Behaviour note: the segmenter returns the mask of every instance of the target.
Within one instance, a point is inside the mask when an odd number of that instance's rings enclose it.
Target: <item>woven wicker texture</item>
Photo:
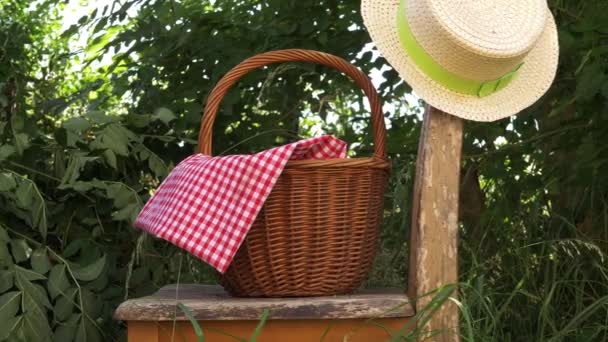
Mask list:
[[[231,295],[277,297],[334,295],[350,293],[357,289],[366,277],[375,256],[383,209],[383,194],[390,166],[386,158],[385,143],[386,135],[381,103],[373,86],[365,74],[341,58],[320,52],[294,49],[269,52],[247,59],[227,73],[219,82],[208,97],[199,134],[199,149],[201,153],[212,154],[212,128],[221,100],[240,77],[252,70],[270,64],[284,62],[312,62],[335,68],[349,76],[362,88],[370,103],[374,136],[374,155],[370,158],[290,161],[279,179],[234,259],[220,282]]]
[[[426,102],[441,110],[462,118],[478,121],[494,121],[517,113],[531,105],[547,91],[555,76],[558,59],[558,43],[556,26],[545,0],[405,0],[407,19],[416,40],[433,59],[445,69],[464,78],[477,81],[486,81],[498,78],[523,62],[518,77],[505,88],[487,97],[481,97],[454,92],[437,83],[417,68],[403,47],[398,34],[397,15],[401,0],[362,0],[362,13],[366,27],[378,49],[401,76]]]

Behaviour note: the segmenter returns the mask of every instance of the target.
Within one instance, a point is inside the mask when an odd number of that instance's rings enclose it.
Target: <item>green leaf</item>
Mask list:
[[[39,248],[32,253],[31,260],[32,269],[40,274],[46,274],[50,270],[52,265],[50,263],[46,248]]]
[[[121,26],[111,26],[105,29],[102,33],[97,35],[93,38],[88,40],[87,43],[86,52],[92,54],[96,53],[100,53],[101,51],[108,43],[119,31]]]
[[[6,244],[4,243],[0,243],[0,266],[7,267],[13,266],[13,262],[11,254]]]
[[[150,150],[143,144],[138,144],[134,149],[134,151],[141,161],[147,160],[149,168],[154,172],[155,176],[160,178],[165,177],[168,173],[168,168],[163,160],[155,153]]]
[[[107,196],[114,201],[114,207],[118,208],[122,208],[128,205],[133,203],[135,198],[134,199],[135,194],[123,183],[113,183],[107,187]]]
[[[103,271],[99,277],[92,281],[87,284],[87,288],[91,290],[92,291],[98,292],[106,290],[110,279],[109,278],[109,272]]]
[[[17,286],[22,292],[22,306],[23,316],[22,331],[27,341],[48,341],[51,334],[51,330],[47,318],[46,308],[52,308],[48,299],[46,292],[43,287],[37,284],[33,284],[29,280],[25,278],[21,272],[17,272],[15,277]]]
[[[102,17],[99,21],[95,26],[93,30],[93,33],[96,33],[103,29],[107,23],[107,22],[109,18],[107,17]]]
[[[15,115],[11,117],[12,125],[13,132],[16,132],[24,130],[25,122],[25,116],[21,115]]]
[[[23,293],[23,300],[24,312],[29,309],[25,306],[30,306],[30,310],[34,306],[38,307],[42,311],[44,307],[48,308],[52,308],[45,290],[43,287],[37,284],[33,284],[24,274],[23,272],[15,272],[15,281],[16,285]]]
[[[76,143],[80,142],[84,142],[83,141],[78,134],[72,131],[70,131],[66,130],[65,132],[66,136],[65,145],[71,147],[76,147]]]
[[[114,169],[116,170],[117,168],[117,159],[116,155],[112,150],[108,149],[106,150],[105,150],[103,154],[107,163]]]
[[[35,198],[36,204],[33,205],[32,220],[33,226],[38,228],[38,232],[39,231],[43,238],[46,238],[48,226],[47,228],[47,219],[46,202],[42,198],[37,188],[35,186],[34,190],[39,194]]]
[[[176,119],[176,116],[170,109],[163,107],[157,109],[152,117],[155,120],[159,120],[166,124],[168,124],[172,121]]]
[[[29,281],[41,280],[45,280],[47,278],[43,276],[43,275],[31,270],[29,270],[19,266],[15,266],[16,276],[21,276]]]
[[[150,169],[154,172],[155,176],[161,178],[165,177],[168,173],[168,169],[164,161],[159,157],[155,154],[151,154],[148,159],[148,164]]]
[[[96,140],[91,143],[91,148],[96,149],[109,149],[118,155],[127,156],[129,152],[129,142],[137,139],[137,136],[129,130],[117,124],[110,124],[99,134]]]
[[[64,38],[68,38],[70,37],[78,31],[80,27],[80,25],[72,24],[68,29],[61,33],[61,37]]]
[[[17,185],[14,178],[12,174],[8,173],[0,173],[0,192],[7,192],[14,189]]]
[[[1,226],[0,227],[0,243],[5,242],[3,243],[7,243],[11,241],[11,240],[8,234],[5,229]]]
[[[7,159],[11,156],[16,152],[16,148],[14,146],[6,144],[0,146],[0,161],[3,161]]]
[[[74,298],[77,292],[77,288],[73,288],[66,290],[65,295],[58,298],[54,306],[53,310],[55,317],[58,321],[64,321],[70,317],[74,310],[75,306]]]
[[[69,184],[61,185],[57,188],[64,189],[72,189],[78,192],[82,193],[90,190],[94,188],[94,187],[91,183],[91,182],[80,181],[76,181],[74,182]]]
[[[42,236],[46,238],[47,230],[46,202],[44,200],[35,183],[28,179],[23,179],[21,183],[18,185],[16,193],[17,201],[17,205],[31,213],[31,226],[38,229]]]
[[[139,203],[131,203],[129,204],[123,208],[113,213],[112,216],[113,220],[119,221],[123,221],[134,222],[137,216],[141,209],[141,207]]]
[[[91,127],[91,123],[86,119],[82,117],[74,117],[65,121],[62,125],[65,128],[71,131],[78,133],[82,132],[90,128]]]
[[[59,264],[52,267],[48,279],[47,287],[51,298],[54,299],[61,294],[65,294],[67,290],[70,286],[66,273],[66,266],[62,264]]]
[[[30,249],[25,240],[21,239],[13,239],[10,243],[13,257],[16,263],[20,263],[27,260],[29,257],[29,253]]]
[[[98,159],[98,157],[92,157],[88,156],[84,153],[80,152],[70,154],[68,165],[66,169],[65,173],[61,181],[61,185],[70,184],[74,183],[78,179],[83,168],[90,162]]]
[[[80,320],[81,314],[72,314],[67,322],[58,325],[54,332],[53,337],[54,341],[61,342],[68,342],[73,341],[76,335],[76,331],[78,328],[78,324]]]
[[[129,125],[138,128],[144,128],[150,125],[150,123],[152,120],[152,115],[151,115],[130,114],[126,116],[126,120],[128,120]]]
[[[28,208],[32,205],[33,199],[33,188],[31,182],[24,181],[19,184],[16,191],[17,203],[21,208]]]
[[[123,135],[121,131],[117,129],[117,126],[109,126],[107,129],[106,134],[103,139],[104,145],[117,154],[127,156],[129,152],[128,147],[129,142],[125,135]]]
[[[21,292],[17,291],[13,291],[4,294],[0,296],[0,324],[9,320],[13,318],[17,313],[19,309],[20,305]]]
[[[91,264],[83,267],[74,267],[72,272],[73,272],[75,278],[82,281],[91,281],[95,279],[100,275],[104,268],[106,261],[106,257],[105,255]]]
[[[19,155],[22,155],[25,150],[29,147],[29,138],[27,134],[23,133],[18,133],[14,135],[15,142],[15,146],[16,150]]]
[[[84,248],[85,248],[85,242],[87,241],[80,239],[76,239],[78,240],[74,240],[67,245],[63,252],[63,256],[67,258],[69,258],[75,255],[79,252]]]
[[[47,318],[46,312],[36,308],[35,306],[31,305],[32,309],[25,309],[23,316],[23,331],[27,341],[38,341],[43,342],[50,341],[51,337],[52,331]]]
[[[0,270],[0,293],[3,293],[7,291],[13,287],[14,281],[13,283],[13,278],[14,276],[13,271],[4,270]]]
[[[86,316],[82,315],[80,321],[76,335],[75,341],[98,342],[102,342],[102,338],[98,330],[91,322]]]
[[[327,32],[322,32],[318,35],[317,36],[317,40],[320,44],[324,46],[327,45],[328,41],[328,36]]]
[[[96,295],[91,291],[87,289],[82,289],[81,293],[83,302],[82,305],[84,311],[88,317],[94,319],[98,317],[102,314],[103,304],[99,299],[97,295]]]
[[[116,117],[108,116],[105,112],[101,111],[90,111],[85,114],[85,115],[91,122],[102,125],[116,121]]]
[[[593,98],[597,94],[601,91],[602,86],[605,82],[606,76],[602,70],[600,63],[595,62],[586,66],[583,70],[581,74],[577,79],[577,83],[576,87],[575,96],[582,101],[587,101]]]
[[[0,341],[3,341],[7,339],[19,324],[21,324],[23,316],[17,316],[5,321],[0,321]]]

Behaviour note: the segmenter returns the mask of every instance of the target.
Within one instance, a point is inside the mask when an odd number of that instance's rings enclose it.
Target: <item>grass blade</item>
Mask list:
[[[323,342],[326,337],[330,331],[333,327],[335,323],[335,321],[331,321],[327,328],[325,330],[320,339],[320,342]]]
[[[184,313],[191,323],[197,337],[197,341],[200,342],[204,342],[204,335],[202,329],[199,324],[198,322],[193,316],[190,310],[182,303],[178,303],[177,305]]]
[[[438,310],[449,300],[449,296],[456,290],[456,286],[452,284],[449,284],[422,296],[423,297],[431,295],[434,295],[430,302],[424,307],[395,335],[388,341],[393,342],[401,341],[403,339],[409,340],[421,334],[421,330],[425,327],[427,323]],[[436,332],[427,332],[431,335],[425,337],[427,339],[432,336],[443,333],[442,331]],[[415,323],[417,327],[414,331],[407,333],[414,325]]]
[[[257,338],[260,334],[262,330],[269,315],[269,311],[268,309],[264,309],[261,318],[252,335],[250,339],[250,342],[256,342]]]
[[[559,341],[569,333],[575,330],[579,323],[585,320],[599,309],[605,305],[608,305],[608,296],[604,296],[592,304],[588,306],[572,319],[566,326],[550,339],[547,341],[550,342]]]

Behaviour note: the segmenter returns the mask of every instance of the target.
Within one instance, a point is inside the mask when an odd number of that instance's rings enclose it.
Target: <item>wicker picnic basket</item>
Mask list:
[[[289,161],[228,269],[219,282],[231,295],[247,297],[277,297],[333,295],[351,293],[358,288],[367,276],[375,255],[383,212],[383,196],[390,165],[386,158],[385,141],[386,136],[381,103],[373,85],[365,74],[344,59],[321,52],[291,49],[264,53],[245,60],[230,71],[221,79],[208,97],[199,134],[199,151],[211,155],[213,124],[222,99],[239,78],[256,68],[279,62],[313,62],[334,68],[348,75],[363,89],[370,103],[374,136],[374,156],[367,158]]]

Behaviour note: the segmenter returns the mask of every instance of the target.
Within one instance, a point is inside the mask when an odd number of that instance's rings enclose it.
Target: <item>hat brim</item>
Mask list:
[[[557,30],[553,16],[549,13],[546,27],[537,42],[535,47],[528,53],[517,77],[505,88],[489,96],[481,97],[457,93],[446,88],[434,81],[417,68],[401,45],[397,25],[397,12],[399,8],[400,0],[362,0],[362,14],[364,22],[375,45],[385,58],[399,74],[425,102],[449,114],[470,120],[479,121],[493,121],[513,115],[530,106],[546,93],[553,81],[557,70],[559,50]]]

